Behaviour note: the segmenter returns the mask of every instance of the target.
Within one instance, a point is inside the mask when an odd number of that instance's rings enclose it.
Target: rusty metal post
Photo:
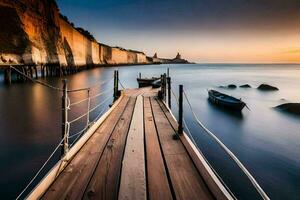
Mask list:
[[[183,134],[183,85],[179,85],[179,112],[178,127],[178,134]]]

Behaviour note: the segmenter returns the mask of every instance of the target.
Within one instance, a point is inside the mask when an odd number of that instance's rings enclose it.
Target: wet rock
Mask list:
[[[227,88],[232,89],[236,89],[237,87],[237,86],[233,84],[229,84],[227,87]]]
[[[298,115],[300,115],[300,103],[284,103],[286,104],[282,104],[276,107],[275,108],[281,111],[282,111],[293,114]]]
[[[253,88],[248,84],[245,84],[243,85],[238,86],[241,88]]]
[[[262,84],[256,89],[263,91],[277,91],[280,90],[276,87],[266,84]]]

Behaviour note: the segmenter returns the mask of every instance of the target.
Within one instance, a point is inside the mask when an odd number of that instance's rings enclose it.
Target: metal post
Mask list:
[[[117,97],[117,70],[115,70],[114,73],[114,94],[113,95],[115,101]]]
[[[89,127],[90,119],[89,121],[90,117],[90,101],[91,103],[90,94],[90,90],[86,91],[88,92],[88,99],[87,114],[87,125],[85,126]]]
[[[171,77],[167,77],[167,82],[168,96],[168,106],[171,110]]]
[[[183,134],[183,85],[179,85],[179,114],[178,129],[178,134]]]
[[[63,81],[63,88],[62,105],[62,131],[63,145],[61,151],[61,157],[63,157],[68,151],[68,139],[69,135],[68,130],[69,129],[68,124],[68,102],[67,85],[67,81],[65,78]]]

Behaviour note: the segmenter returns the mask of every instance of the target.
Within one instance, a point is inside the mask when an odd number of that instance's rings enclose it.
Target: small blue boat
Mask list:
[[[234,97],[224,94],[215,90],[210,90],[208,91],[209,99],[210,101],[216,105],[224,107],[235,110],[240,111],[246,106],[246,102],[245,104],[241,99],[238,99]]]

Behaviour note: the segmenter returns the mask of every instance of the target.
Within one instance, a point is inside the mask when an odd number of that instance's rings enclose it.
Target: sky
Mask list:
[[[114,46],[120,46],[125,48],[143,51],[151,57],[156,51],[159,57],[173,58],[179,51],[183,57],[191,61],[201,63],[300,63],[300,0],[57,0],[61,13],[67,16],[77,26],[83,27],[91,32],[99,42]]]

